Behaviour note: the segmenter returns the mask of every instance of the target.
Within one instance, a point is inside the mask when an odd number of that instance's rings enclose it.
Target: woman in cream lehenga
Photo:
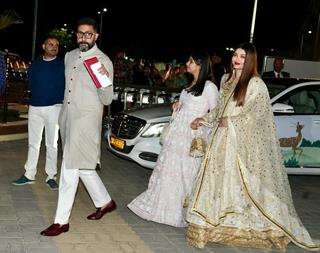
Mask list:
[[[231,61],[232,75],[227,74],[222,78],[219,103],[216,108],[201,118],[196,118],[191,125],[194,130],[205,122],[213,124],[213,129],[208,146],[207,152],[200,168],[189,204],[186,218],[188,222],[187,239],[190,245],[202,248],[209,242],[245,247],[268,249],[275,247],[283,251],[290,242],[308,250],[319,250],[319,245],[316,245],[300,220],[293,204],[288,178],[283,166],[274,120],[267,88],[257,72],[257,55],[254,45],[250,43],[243,43],[235,51]]]

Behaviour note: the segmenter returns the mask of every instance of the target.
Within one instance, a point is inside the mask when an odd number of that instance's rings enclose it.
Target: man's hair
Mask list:
[[[43,41],[43,45],[45,43],[50,39],[54,39],[58,41],[60,45],[60,40],[57,36],[49,34],[49,35],[46,36]]]
[[[274,62],[277,61],[282,61],[280,62],[284,63],[284,57],[280,56],[275,56],[274,58]]]
[[[86,17],[79,19],[77,24],[78,28],[80,25],[87,25],[92,26],[95,31],[97,31],[97,22],[93,19],[89,17]]]

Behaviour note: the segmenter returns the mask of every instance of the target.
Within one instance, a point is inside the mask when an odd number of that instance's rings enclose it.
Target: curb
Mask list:
[[[24,139],[28,138],[28,120],[21,120],[21,121],[2,123],[0,123],[0,141],[8,141]]]
[[[18,134],[12,134],[4,135],[0,135],[0,142],[5,141],[9,141],[18,140],[27,139],[28,137],[28,133],[20,133]]]

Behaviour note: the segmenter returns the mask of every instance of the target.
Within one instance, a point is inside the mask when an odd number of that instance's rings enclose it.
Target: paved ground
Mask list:
[[[78,191],[70,222],[70,231],[55,238],[42,237],[39,232],[52,223],[56,205],[58,192],[50,190],[45,184],[44,165],[44,148],[40,154],[39,168],[36,185],[14,186],[10,183],[23,174],[23,167],[27,153],[27,139],[6,141],[0,142],[0,253],[8,252],[21,253],[93,253],[107,252],[114,253],[120,252],[131,253],[137,252],[142,253],[152,252],[159,253],[201,252],[228,253],[255,253],[278,252],[273,251],[237,248],[211,244],[201,251],[186,244],[185,235],[185,229],[171,227],[143,220],[133,214],[126,208],[126,204],[146,188],[151,171],[117,157],[110,153],[103,147],[101,176],[112,196],[118,204],[118,210],[106,216],[100,221],[88,221],[85,217],[95,209],[85,190],[81,184]],[[320,176],[290,176],[294,201],[298,212],[303,222],[313,237],[320,239]],[[308,252],[291,244],[287,249],[288,253]]]

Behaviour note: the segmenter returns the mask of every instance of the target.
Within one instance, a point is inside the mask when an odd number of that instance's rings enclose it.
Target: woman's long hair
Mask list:
[[[235,88],[233,99],[237,102],[237,106],[243,106],[245,102],[245,97],[247,89],[250,79],[254,76],[258,76],[257,63],[257,54],[255,46],[251,43],[247,42],[240,44],[236,49],[240,48],[244,50],[246,54],[244,65],[238,82]],[[230,73],[230,74],[227,81],[232,78],[232,73]],[[233,66],[231,66],[231,70],[233,70]]]
[[[202,93],[204,89],[205,84],[207,80],[211,80],[212,82],[212,63],[210,57],[210,56],[207,52],[203,51],[195,51],[189,56],[193,58],[194,62],[198,65],[200,65],[200,70],[198,78],[196,82],[188,91],[189,92],[195,96],[199,96],[203,94]],[[193,80],[189,83],[189,87],[190,86]]]

